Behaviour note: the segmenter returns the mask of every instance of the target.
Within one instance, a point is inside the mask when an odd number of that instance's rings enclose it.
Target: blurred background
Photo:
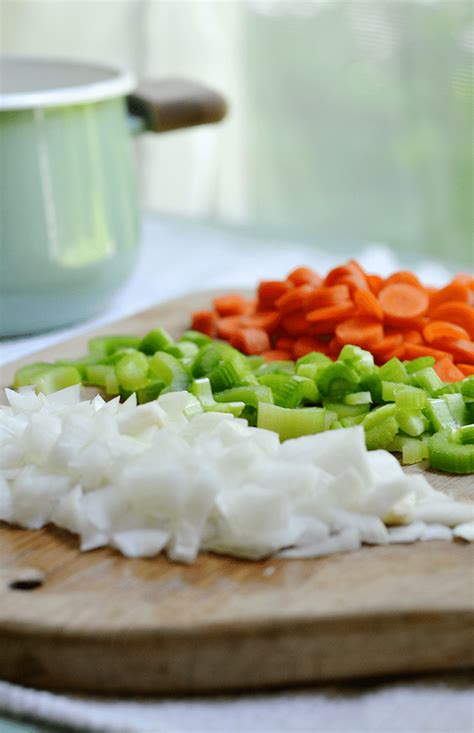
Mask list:
[[[232,2],[137,0],[4,0],[2,6],[2,51],[114,62],[130,67],[138,77],[185,76],[208,83],[225,94],[232,108],[227,119],[219,125],[155,136],[147,134],[136,142],[142,207],[166,217],[178,217],[282,237],[294,237],[345,252],[362,242],[387,242],[405,261],[414,256],[429,256],[458,267],[472,264],[474,6],[471,0],[243,0]]]

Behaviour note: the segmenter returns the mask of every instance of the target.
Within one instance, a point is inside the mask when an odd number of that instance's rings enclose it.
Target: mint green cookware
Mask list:
[[[3,57],[0,71],[0,337],[27,334],[71,324],[99,313],[132,271],[137,252],[138,213],[132,156],[131,133],[143,130],[163,131],[218,121],[225,115],[225,102],[219,95],[196,84],[175,80],[143,83],[136,90],[133,78],[127,72],[103,66],[64,61],[13,57]]]

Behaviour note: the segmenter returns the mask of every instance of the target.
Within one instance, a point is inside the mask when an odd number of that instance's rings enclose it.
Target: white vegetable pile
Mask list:
[[[47,396],[30,391],[6,391],[10,406],[0,407],[0,520],[36,530],[49,522],[80,535],[82,551],[110,545],[129,557],[153,556],[165,550],[171,560],[192,563],[201,549],[257,560],[275,553],[286,558],[316,557],[359,548],[362,543],[371,544],[453,538],[474,539],[474,505],[457,502],[434,490],[422,475],[406,476],[393,456],[384,451],[367,452],[361,426],[280,442],[275,433],[253,427],[229,414],[202,412],[195,398],[185,392],[167,394],[155,401],[138,407],[133,396],[122,405],[117,399],[106,403],[100,397],[81,402],[78,386]]]

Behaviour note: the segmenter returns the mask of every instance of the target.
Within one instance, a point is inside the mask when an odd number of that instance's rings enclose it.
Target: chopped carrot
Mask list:
[[[251,328],[241,328],[234,333],[230,340],[231,345],[235,348],[249,355],[254,354],[258,354],[271,349],[270,340],[268,335],[263,329]]]
[[[227,317],[220,318],[217,322],[217,333],[218,337],[222,339],[229,340],[235,332],[241,328],[243,324],[242,323],[243,316],[225,316]]]
[[[222,317],[239,315],[245,312],[247,307],[247,303],[243,295],[231,293],[226,295],[219,296],[214,299],[213,304],[214,308],[218,315]]]
[[[300,310],[305,306],[308,296],[313,292],[313,288],[307,284],[303,284],[302,286],[297,286],[285,293],[276,300],[275,306],[281,314],[288,314]]]
[[[392,333],[384,336],[381,341],[371,346],[371,350],[374,355],[378,357],[383,357],[386,353],[398,348],[403,345],[404,341],[402,334],[398,333]]]
[[[328,345],[328,354],[332,359],[337,359],[343,346],[339,340],[336,335],[331,339]]]
[[[419,357],[426,356],[432,356],[436,359],[440,359],[444,357],[453,358],[447,352],[428,346],[410,343],[405,343],[405,358],[409,360],[415,359]]]
[[[292,351],[294,343],[294,338],[286,336],[282,336],[277,339],[275,343],[276,350]]]
[[[309,336],[302,336],[295,341],[293,347],[293,353],[296,358],[299,358],[309,353],[313,352],[328,353],[328,345],[316,338]]]
[[[454,358],[456,362],[460,362],[470,364],[474,364],[474,342],[464,339],[440,339],[435,341],[435,346],[445,350],[447,352]]]
[[[403,283],[408,284],[417,288],[423,289],[423,287],[417,276],[413,273],[409,271],[396,271],[385,280],[385,286],[394,283]]]
[[[366,276],[370,291],[374,294],[377,295],[383,286],[384,282],[383,278],[378,275],[374,274],[369,274]]]
[[[295,314],[290,314],[284,317],[281,322],[282,327],[286,333],[292,336],[296,336],[305,335],[308,330],[308,322],[304,314],[300,313],[293,313]]]
[[[451,359],[447,357],[443,357],[435,362],[434,368],[441,380],[448,383],[458,381],[464,379],[464,374],[458,367],[454,365]]]
[[[277,311],[259,311],[251,315],[245,315],[241,317],[241,326],[247,328],[260,328],[265,330],[269,334],[273,333],[279,324],[280,317]]]
[[[423,344],[423,338],[421,334],[418,330],[412,329],[396,328],[390,327],[386,329],[386,335],[392,335],[397,334],[402,336],[404,342],[419,344]]]
[[[355,292],[357,290],[370,290],[366,279],[361,276],[356,272],[353,272],[338,278],[334,284],[345,284],[349,289],[351,293]]]
[[[262,281],[258,287],[258,297],[259,305],[262,309],[267,310],[273,308],[276,301],[293,287],[291,283],[284,281],[268,280],[270,281]]]
[[[363,315],[373,317],[381,321],[384,319],[384,314],[383,310],[374,294],[369,291],[371,290],[357,290],[354,294],[354,302],[358,307],[362,316]]]
[[[262,352],[261,356],[267,361],[279,361],[292,360],[293,356],[292,352],[287,350],[279,349],[271,349]]]
[[[344,321],[336,326],[335,332],[338,339],[342,344],[351,344],[360,346],[366,348],[370,348],[370,346],[383,340],[383,327],[377,319],[362,316],[358,316]]]
[[[474,308],[465,302],[455,301],[450,302],[445,302],[441,304],[431,312],[431,318],[436,319],[445,320],[463,327],[469,334],[471,339],[474,339]]]
[[[310,311],[319,308],[336,305],[347,304],[350,298],[350,292],[348,286],[344,284],[340,284],[329,287],[321,287],[314,290],[312,294],[307,296],[305,305],[307,310]]]
[[[462,372],[464,376],[469,376],[474,374],[474,365],[467,364],[463,363],[457,363],[456,365],[461,372]]]
[[[316,287],[322,284],[322,279],[315,271],[308,267],[302,266],[296,268],[288,275],[287,280],[294,284],[296,286],[304,285],[305,284],[309,284]]]
[[[444,303],[453,301],[466,303],[468,301],[469,289],[463,284],[457,281],[453,281],[445,287],[438,290],[430,296],[430,311],[434,311],[439,306]]]
[[[356,307],[350,302],[339,305],[329,306],[312,310],[306,314],[307,321],[311,323],[319,323],[325,321],[334,321],[343,320],[344,318],[353,316],[356,311]]]
[[[386,285],[382,288],[378,295],[378,300],[385,314],[389,317],[398,320],[409,321],[413,319],[424,315],[428,308],[429,303],[429,299],[426,293],[422,290],[409,284],[400,282]]]
[[[474,290],[474,277],[466,273],[457,273],[454,277],[452,281],[453,283],[456,282],[460,283],[465,286],[471,290]]]
[[[469,335],[465,329],[455,324],[445,321],[434,320],[427,324],[423,330],[423,337],[428,343],[432,343],[440,339],[469,339]]]
[[[211,337],[215,337],[216,335],[217,317],[213,311],[203,310],[193,312],[192,321],[192,328],[197,331],[199,331]]]

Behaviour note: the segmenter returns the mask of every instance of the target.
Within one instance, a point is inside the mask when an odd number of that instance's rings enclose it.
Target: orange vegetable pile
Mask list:
[[[414,274],[408,271],[399,271],[386,278],[366,273],[356,261],[351,260],[344,265],[334,268],[323,278],[308,267],[297,267],[284,281],[270,280],[260,282],[255,300],[231,293],[214,298],[212,310],[201,310],[193,314],[192,327],[212,337],[223,339],[246,354],[260,354],[267,360],[297,359],[313,351],[321,352],[335,359],[345,344],[357,345],[372,352],[377,364],[381,365],[393,357],[410,360],[423,356],[433,356],[436,360],[435,369],[444,382],[456,381],[474,373],[474,278],[461,272],[444,288],[425,287]]]

